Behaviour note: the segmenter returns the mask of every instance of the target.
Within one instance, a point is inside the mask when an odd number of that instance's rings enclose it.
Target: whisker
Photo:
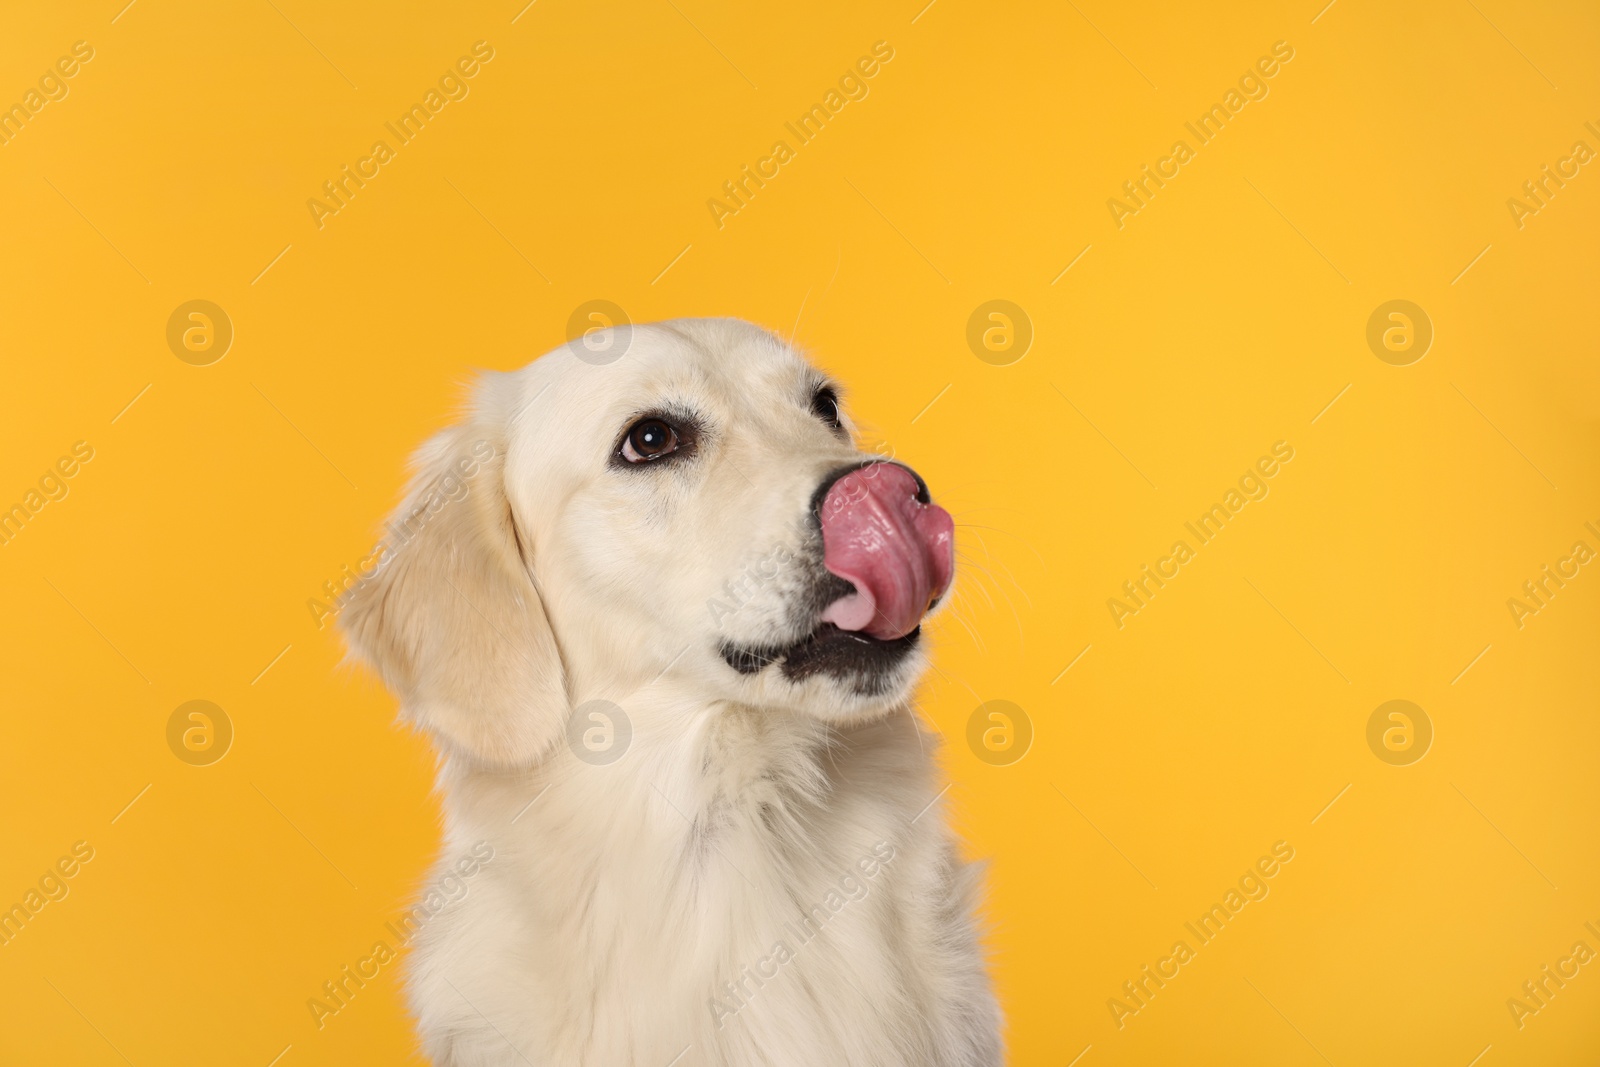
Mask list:
[[[969,693],[978,704],[982,704],[983,700],[965,681],[958,679],[953,679],[936,665],[930,664],[935,672],[942,678],[948,682],[959,685]]]
[[[958,554],[965,568],[973,573],[973,582],[967,584],[973,585],[984,597],[992,610],[994,602],[977,578],[988,578],[992,581],[992,577],[988,572],[987,566],[969,558],[962,554]]]
[[[1012,584],[1030,607],[1034,606],[1031,596],[1016,578],[1009,566],[1002,561],[997,560],[996,565],[1004,571],[1006,577]],[[990,560],[995,558],[980,534],[973,534],[968,536],[976,538]],[[1043,565],[1043,560],[1033,548],[1024,540],[1024,545],[1037,556]],[[997,528],[977,526],[976,529],[988,529],[1004,533],[1008,532]]]
[[[971,523],[956,523],[956,528],[965,528],[982,529],[1004,534],[1015,538],[1033,553],[1043,567],[1048,568],[1048,564],[1043,556],[1038,551],[1029,540],[1014,532],[1003,528]]]
[[[1025,647],[1025,635],[1022,623],[1014,601],[1009,594],[993,577],[992,573],[988,573],[988,577],[1005,599],[1008,607],[1013,615],[1017,629],[1019,642],[1019,649]],[[969,535],[976,538],[988,558],[993,559],[993,555],[989,550],[987,544],[979,534]],[[1006,568],[1008,578],[1016,585],[1015,577]],[[1019,593],[1022,591],[1019,585]],[[989,571],[986,566],[984,570]],[[1027,593],[1023,592],[1025,598]]]
[[[982,655],[987,655],[987,646],[978,632],[966,617],[965,605],[959,596],[951,603],[949,613],[955,620],[971,637],[974,648]]]

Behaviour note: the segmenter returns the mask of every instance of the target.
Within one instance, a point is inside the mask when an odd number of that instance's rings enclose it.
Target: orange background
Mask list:
[[[406,1062],[414,1045],[392,967],[318,1031],[305,1003],[407,906],[437,847],[430,749],[393,726],[393,701],[315,624],[305,603],[368,551],[413,447],[448,419],[471,367],[515,368],[559,343],[580,303],[607,298],[636,320],[738,314],[792,337],[850,386],[852,412],[923,474],[957,518],[966,569],[924,693],[970,853],[989,859],[991,942],[1013,1064],[1558,1064],[1600,1054],[1600,966],[1590,963],[1520,1029],[1505,1003],[1600,924],[1597,668],[1600,580],[1589,564],[1520,629],[1506,602],[1600,523],[1594,304],[1600,178],[1588,164],[1520,228],[1506,201],[1600,127],[1600,18],[1589,5],[1470,2],[1191,5],[884,3],[753,9],[694,0],[423,5],[111,3],[13,6],[0,17],[0,105],[23,97],[81,39],[95,54],[0,152],[5,254],[0,257],[0,506],[20,501],[78,440],[95,454],[0,552],[0,647],[5,648],[0,907],[19,900],[80,839],[95,855],[0,953],[0,1063],[301,1065]],[[1296,850],[1269,887],[1120,1029],[1107,1004],[1280,839]],[[1106,605],[1279,440],[1296,450],[1269,486],[1120,630]],[[320,230],[305,206],[480,39],[495,57]],[[1280,40],[1294,58],[1121,229],[1106,206]],[[236,736],[220,763],[186,766],[165,739],[172,710],[197,698],[224,708]],[[221,361],[193,367],[167,347],[168,316],[193,298],[224,308],[236,335]],[[1435,337],[1421,361],[1393,367],[1367,347],[1368,316],[1393,298],[1424,308]],[[1394,767],[1367,746],[1368,717],[1393,698],[1423,708],[1435,736],[1421,761]],[[992,298],[1018,304],[1035,332],[1023,358],[997,367],[968,349],[968,317]],[[992,698],[1017,703],[1035,735],[1021,760],[995,767],[965,741],[973,709]],[[784,131],[880,40],[895,54],[809,145]],[[719,229],[706,202],[782,137],[795,157]]]

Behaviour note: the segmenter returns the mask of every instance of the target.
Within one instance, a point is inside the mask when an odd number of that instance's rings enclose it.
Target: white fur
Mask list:
[[[932,747],[908,701],[925,662],[919,647],[881,695],[864,695],[829,675],[791,682],[773,668],[743,676],[718,655],[719,642],[778,643],[792,634],[795,598],[817,543],[807,506],[826,474],[865,456],[808,410],[822,375],[771,334],[737,320],[690,320],[632,328],[622,359],[596,366],[562,347],[518,372],[482,376],[469,417],[422,448],[414,486],[396,518],[426,508],[410,535],[350,597],[340,620],[357,655],[372,663],[399,697],[403,716],[429,732],[439,747],[446,828],[441,873],[483,840],[495,851],[458,899],[420,929],[409,961],[408,990],[426,1051],[440,1067],[515,1065],[977,1067],[1001,1062],[1000,1021],[972,916],[978,881],[947,830]],[[616,469],[610,459],[631,421],[664,405],[696,413],[705,431],[690,461],[656,469]],[[633,733],[625,755],[607,766],[587,763],[567,741],[572,710],[598,698],[622,707]]]

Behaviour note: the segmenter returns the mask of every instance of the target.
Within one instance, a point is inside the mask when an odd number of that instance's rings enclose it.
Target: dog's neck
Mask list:
[[[936,744],[923,731],[912,708],[904,705],[871,722],[839,728],[804,712],[730,704],[664,704],[656,711],[642,714],[631,700],[633,733],[627,751],[612,764],[591,765],[562,750],[531,771],[508,773],[447,760],[441,771],[450,837],[477,836],[521,851],[603,866],[623,852],[630,868],[640,849],[670,857],[687,848],[702,856],[735,850],[746,862],[785,865],[791,853],[811,847],[816,834],[835,819],[849,820],[851,833],[892,841],[934,798],[932,752]],[[606,812],[604,821],[591,817],[594,809]]]

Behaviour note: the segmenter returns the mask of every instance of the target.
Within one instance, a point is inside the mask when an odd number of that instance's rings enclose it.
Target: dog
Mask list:
[[[372,666],[399,700],[401,716],[437,745],[446,846],[435,879],[468,851],[490,852],[461,897],[431,914],[413,938],[405,985],[425,1053],[439,1066],[986,1067],[1002,1062],[1002,1020],[987,972],[976,909],[980,878],[947,828],[933,747],[910,702],[927,660],[922,621],[948,598],[954,570],[953,523],[910,467],[859,450],[837,386],[778,337],[739,319],[694,319],[596,330],[514,372],[486,372],[476,382],[467,416],[420,449],[409,493],[388,526],[394,543],[350,593],[339,620],[354,657]]]

